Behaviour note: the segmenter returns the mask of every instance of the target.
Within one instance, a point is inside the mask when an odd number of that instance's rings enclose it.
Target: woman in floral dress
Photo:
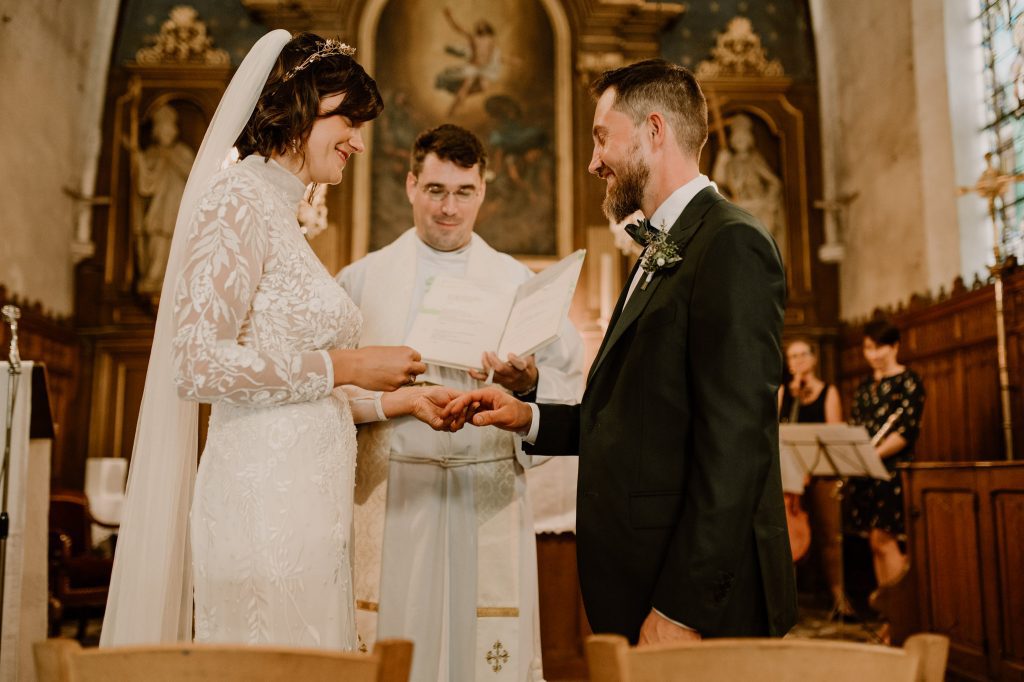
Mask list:
[[[912,461],[924,406],[925,392],[920,376],[897,361],[900,339],[899,330],[883,319],[866,324],[863,342],[863,353],[873,371],[855,391],[851,412],[853,422],[865,426],[873,439],[884,428],[885,433],[876,444],[875,448],[889,472],[894,474],[896,464]],[[867,534],[872,551],[875,576],[879,585],[889,585],[899,580],[906,569],[907,559],[900,546],[900,541],[905,540],[902,487],[898,473],[892,480],[860,478],[851,480],[848,496],[848,524],[854,531]]]

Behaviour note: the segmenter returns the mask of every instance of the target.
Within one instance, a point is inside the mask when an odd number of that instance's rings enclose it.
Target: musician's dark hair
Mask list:
[[[865,338],[869,338],[877,345],[894,345],[900,342],[900,330],[888,320],[883,318],[879,318],[871,321],[866,324],[864,328],[864,334]]]
[[[708,113],[707,102],[693,73],[686,68],[661,59],[649,59],[603,73],[593,81],[589,90],[595,99],[600,98],[607,89],[615,89],[614,109],[630,116],[634,125],[639,126],[651,112],[658,111],[666,118],[674,133],[681,149],[697,159],[708,137]]]
[[[487,153],[480,139],[471,131],[453,124],[443,124],[419,134],[412,147],[410,169],[413,175],[418,177],[422,171],[424,162],[427,156],[433,152],[441,161],[449,161],[462,168],[471,168],[479,163],[480,176],[484,178],[487,162]]]

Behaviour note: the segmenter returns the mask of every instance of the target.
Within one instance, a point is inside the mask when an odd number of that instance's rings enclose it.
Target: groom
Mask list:
[[[638,209],[651,218],[649,232],[641,225],[637,237],[652,240],[641,260],[651,262],[647,270],[637,264],[620,298],[580,405],[539,405],[522,403],[507,394],[485,389],[468,393],[448,405],[449,416],[468,409],[476,426],[493,425],[520,433],[534,454],[580,453],[577,522],[578,564],[586,612],[594,632],[618,632],[641,644],[707,637],[782,636],[796,621],[795,585],[781,489],[775,400],[782,372],[780,342],[786,283],[778,249],[756,218],[722,198],[697,166],[707,136],[706,100],[691,72],[661,60],[649,60],[604,73],[591,87],[597,100],[593,126],[594,149],[589,171],[606,181],[605,213],[618,222]]]

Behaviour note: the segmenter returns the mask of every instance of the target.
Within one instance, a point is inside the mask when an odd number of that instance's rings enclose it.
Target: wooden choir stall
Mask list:
[[[1024,273],[1011,258],[1002,268],[1008,373],[1011,389],[1010,414],[1016,453],[1005,452],[1004,423],[1000,402],[993,281],[976,281],[969,287],[958,279],[950,290],[935,297],[915,297],[908,306],[886,312],[901,330],[900,361],[920,374],[928,395],[914,462],[899,466],[903,484],[909,572],[897,585],[883,591],[878,606],[891,622],[895,645],[914,632],[933,632],[950,637],[949,679],[978,680],[1024,680],[1024,515],[1024,461],[1020,461],[1024,439],[1024,420],[1020,391],[1024,354]],[[840,384],[845,401],[868,371],[861,354],[859,324],[843,329],[840,340]]]

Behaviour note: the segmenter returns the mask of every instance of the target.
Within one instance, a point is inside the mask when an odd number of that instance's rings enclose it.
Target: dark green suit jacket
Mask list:
[[[683,261],[655,275],[645,290],[638,287],[623,308],[624,290],[591,373],[581,405],[542,405],[534,454],[580,454],[577,517],[578,566],[586,611],[594,632],[619,632],[634,641],[651,608],[710,637],[784,635],[796,618],[795,583],[781,489],[776,402],[782,371],[781,335],[786,282],[778,249],[763,227],[748,213],[730,203],[709,187],[696,194],[668,235],[681,246]]]

